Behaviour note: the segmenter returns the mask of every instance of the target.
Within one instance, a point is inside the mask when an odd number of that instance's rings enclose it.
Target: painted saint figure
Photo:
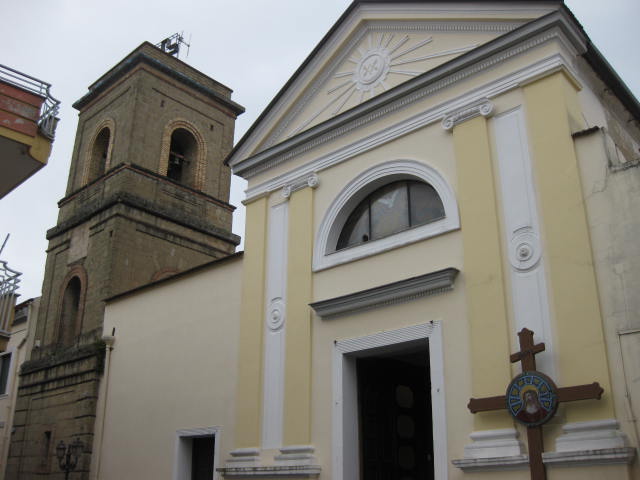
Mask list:
[[[524,423],[537,423],[542,421],[546,417],[548,413],[542,406],[539,401],[537,391],[533,389],[524,390],[522,397],[524,407],[517,413],[516,418]]]

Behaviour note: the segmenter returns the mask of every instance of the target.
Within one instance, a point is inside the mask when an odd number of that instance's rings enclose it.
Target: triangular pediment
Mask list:
[[[336,56],[338,61],[328,66],[308,88],[270,135],[266,142],[267,147],[291,137],[325,121],[434,68],[497,37],[500,33],[495,31],[457,31],[461,26],[460,22],[424,22],[375,22],[362,25],[354,40],[345,44]],[[510,28],[504,24],[490,26],[496,28]],[[465,27],[472,29],[474,25],[469,21]],[[490,27],[486,23],[481,26]]]
[[[469,4],[449,4],[426,2],[409,5],[390,4],[356,5],[337,23],[241,141],[232,154],[230,161],[232,166],[250,157],[295,137],[363,104],[395,88],[485,44],[551,11],[553,7],[530,4],[526,7],[498,8],[489,2],[479,2],[471,8]]]

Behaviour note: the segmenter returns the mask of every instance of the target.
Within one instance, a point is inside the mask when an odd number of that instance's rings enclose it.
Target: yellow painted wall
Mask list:
[[[463,273],[466,277],[468,321],[470,332],[474,398],[480,398],[501,395],[510,380],[511,374],[508,360],[510,354],[509,329],[502,262],[505,254],[501,250],[502,237],[498,218],[500,209],[496,200],[495,177],[493,169],[486,120],[481,116],[455,126],[453,132],[459,180],[459,203],[463,235],[464,263]],[[475,415],[475,430],[502,428],[512,428],[513,422],[506,411],[496,412],[483,412]]]
[[[580,385],[598,381],[606,391],[601,401],[583,401],[565,406],[568,422],[614,417],[608,368],[594,266],[578,168],[572,137],[570,114],[576,103],[576,90],[569,88],[568,79],[561,73],[556,73],[524,87],[529,134],[540,209],[541,225],[551,296],[551,307],[555,320],[556,352],[559,375],[555,382],[560,386]]]
[[[240,317],[239,358],[239,380],[236,394],[237,416],[236,448],[260,446],[260,428],[262,405],[262,345],[263,339],[262,328],[264,317],[264,296],[267,214],[267,199],[263,198],[247,206],[246,211],[245,249],[242,289],[242,300]]]
[[[312,283],[311,260],[313,245],[313,191],[310,187],[294,192],[289,202],[288,272],[286,325],[284,415],[283,445],[305,445],[311,442],[310,410],[311,406],[311,312],[308,305],[312,300]]]

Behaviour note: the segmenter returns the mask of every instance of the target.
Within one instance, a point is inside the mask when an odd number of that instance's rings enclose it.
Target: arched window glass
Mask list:
[[[167,171],[167,177],[175,181],[185,184],[189,186],[193,186],[195,178],[195,171],[197,159],[197,144],[195,139],[190,132],[182,128],[178,128],[171,134],[170,150]]]
[[[81,290],[82,286],[79,277],[73,277],[68,283],[63,295],[62,305],[60,319],[59,342],[64,346],[68,346],[74,343],[77,333],[78,314],[80,309]]]
[[[411,228],[422,225],[444,218],[445,213],[442,201],[433,187],[426,183],[413,180],[404,180],[388,184],[374,191],[358,204],[349,216],[341,232],[336,247],[336,251],[342,249],[370,241],[380,239]]]
[[[91,151],[89,181],[90,182],[96,179],[104,174],[108,156],[111,132],[108,127],[104,127],[98,134],[93,144]]]

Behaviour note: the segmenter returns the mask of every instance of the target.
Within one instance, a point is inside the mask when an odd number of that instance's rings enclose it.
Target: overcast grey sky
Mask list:
[[[155,0],[151,1],[113,0],[109,2],[90,0],[0,0],[0,9],[4,14],[0,62],[52,84],[52,94],[62,102],[59,126],[48,165],[0,201],[0,243],[8,232],[11,236],[1,258],[14,269],[23,272],[20,301],[40,295],[47,245],[46,230],[54,226],[57,218],[57,202],[64,195],[77,122],[77,113],[70,105],[85,94],[89,85],[145,40],[155,43],[176,32],[183,31],[188,39],[191,34],[191,47],[188,58],[181,54],[181,59],[234,90],[233,99],[247,108],[236,124],[236,140],[240,138],[263,109],[348,6],[351,0]],[[594,42],[636,96],[640,98],[640,55],[637,44],[637,25],[640,18],[640,0],[565,0]],[[243,208],[240,202],[243,197],[244,182],[237,179],[233,182],[231,202],[239,208],[233,231],[240,235],[244,234]]]

